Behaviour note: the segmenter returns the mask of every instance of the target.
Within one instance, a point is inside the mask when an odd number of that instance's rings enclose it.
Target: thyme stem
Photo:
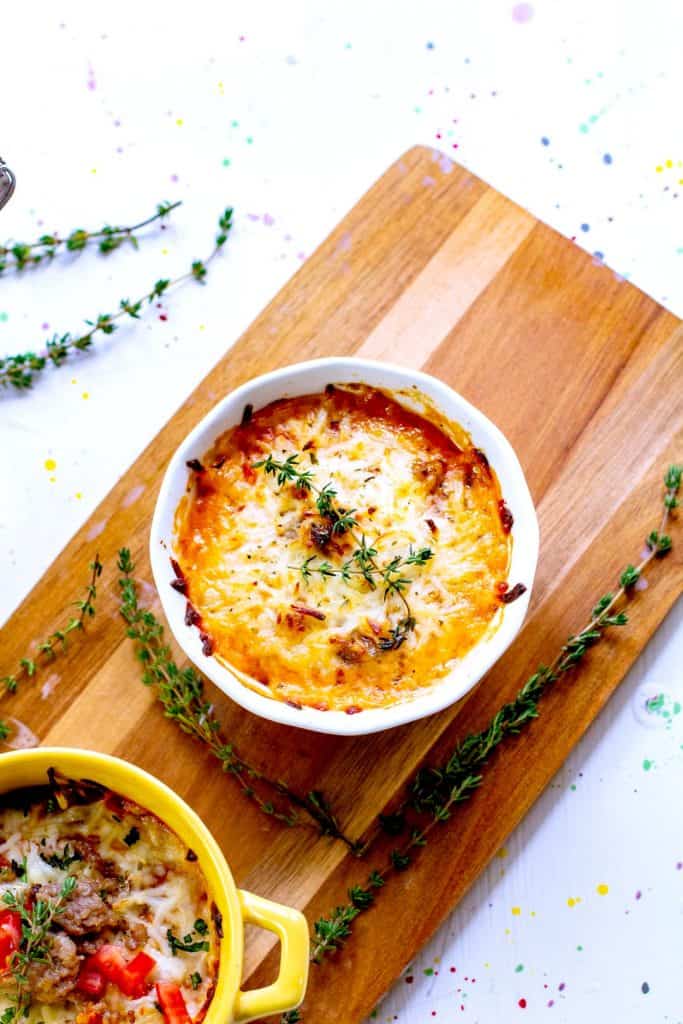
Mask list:
[[[61,249],[71,252],[77,252],[87,248],[93,240],[100,239],[98,250],[104,255],[120,247],[124,242],[129,241],[137,248],[138,242],[135,233],[157,220],[165,220],[173,210],[182,205],[181,200],[174,203],[159,203],[155,213],[144,220],[126,227],[105,225],[101,229],[93,231],[82,229],[75,229],[67,237],[54,234],[45,234],[32,243],[8,242],[0,248],[0,275],[6,270],[22,270],[29,266],[34,266],[46,260],[52,260]]]
[[[143,666],[142,682],[155,689],[166,716],[175,721],[180,729],[204,743],[219,762],[223,770],[233,776],[245,795],[256,803],[261,811],[287,825],[314,828],[321,834],[339,839],[355,852],[357,845],[342,832],[323,794],[314,790],[303,796],[297,793],[281,780],[272,780],[246,761],[226,738],[211,704],[204,696],[204,680],[192,666],[181,669],[174,661],[169,647],[164,641],[164,629],[152,612],[139,605],[136,582],[133,578],[134,567],[129,550],[124,548],[119,551],[118,568],[122,575],[119,581],[122,596],[120,612],[128,625],[127,635],[136,642],[137,656]],[[285,799],[285,804],[276,805],[272,799],[263,797],[255,788],[256,784]],[[298,810],[304,811],[310,820],[301,820]]]
[[[96,609],[97,583],[103,568],[97,553],[90,567],[90,576],[84,597],[73,604],[78,610],[78,615],[71,616],[65,624],[56,630],[38,644],[37,655],[47,661],[52,660],[56,657],[59,650],[66,650],[69,634],[78,630],[83,630],[86,620],[94,616]],[[36,659],[25,656],[20,661],[14,673],[0,678],[0,688],[7,693],[15,693],[22,682],[33,677],[38,669]],[[0,740],[6,740],[11,732],[11,727],[4,721],[0,720]]]
[[[118,329],[117,321],[126,316],[135,320],[139,319],[144,303],[150,304],[171,289],[190,279],[203,283],[207,273],[207,268],[225,244],[231,227],[232,209],[228,208],[219,219],[219,228],[214,247],[207,259],[194,261],[188,271],[172,279],[158,279],[150,290],[135,301],[120,299],[118,312],[99,314],[94,321],[86,321],[91,328],[81,335],[75,336],[68,332],[62,335],[55,334],[41,353],[27,352],[0,358],[0,386],[4,388],[11,387],[17,390],[26,390],[32,387],[36,378],[50,364],[59,367],[75,354],[91,348],[94,336],[99,333],[109,335]]]
[[[294,454],[281,463],[270,454],[265,458],[254,463],[252,468],[262,468],[266,474],[275,476],[279,486],[291,481],[304,492],[312,492],[317,495],[316,506],[321,517],[329,519],[332,534],[348,534],[355,542],[357,546],[350,559],[339,568],[335,568],[326,561],[311,568],[315,556],[306,559],[302,566],[296,567],[307,581],[315,571],[323,578],[338,575],[347,581],[353,576],[361,575],[372,589],[376,588],[375,576],[384,582],[384,598],[395,594],[403,604],[405,615],[378,644],[382,650],[397,649],[415,627],[416,623],[404,590],[413,581],[401,575],[401,569],[411,565],[423,565],[434,556],[430,548],[422,548],[415,552],[411,548],[407,556],[394,558],[383,567],[376,562],[377,551],[368,545],[364,534],[358,535],[354,528],[359,525],[353,514],[355,509],[347,510],[337,506],[335,500],[337,493],[330,482],[321,488],[314,483],[312,470],[301,471],[298,467],[299,454]]]
[[[328,916],[315,921],[310,954],[311,961],[317,963],[343,945],[351,934],[354,919],[373,905],[377,888],[381,888],[392,873],[407,870],[412,860],[413,851],[425,845],[433,828],[449,819],[456,804],[466,801],[484,780],[482,772],[492,751],[508,736],[515,735],[538,716],[540,699],[550,685],[579,664],[589,648],[600,642],[609,626],[625,626],[629,619],[624,611],[615,612],[616,606],[630,596],[645,567],[654,559],[666,556],[672,548],[671,537],[665,533],[672,510],[678,507],[683,466],[670,466],[664,478],[663,512],[658,530],[653,530],[646,539],[648,552],[636,567],[629,565],[620,573],[618,589],[602,596],[592,611],[587,625],[580,632],[569,637],[549,666],[541,666],[524,684],[513,701],[504,705],[483,731],[469,735],[455,749],[447,761],[440,766],[421,769],[410,784],[407,799],[398,812],[382,820],[383,828],[392,835],[406,830],[405,809],[410,808],[419,815],[429,814],[426,824],[413,826],[409,837],[401,847],[391,850],[388,864],[371,872],[364,886],[356,885],[348,890],[349,903],[338,906]]]

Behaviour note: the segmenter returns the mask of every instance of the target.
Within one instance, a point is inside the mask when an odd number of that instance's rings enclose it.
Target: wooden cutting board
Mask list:
[[[193,805],[218,837],[240,885],[302,908],[311,921],[345,899],[347,885],[364,880],[368,870],[338,841],[271,821],[246,800],[202,748],[163,718],[152,692],[144,688],[118,613],[116,551],[129,545],[143,581],[151,581],[147,555],[148,529],[159,483],[170,455],[183,437],[221,396],[252,376],[280,365],[318,356],[355,354],[402,363],[438,375],[476,404],[502,428],[520,455],[539,513],[543,543],[529,620],[516,642],[482,683],[459,706],[410,726],[370,737],[343,739],[290,730],[254,718],[208,686],[229,735],[246,758],[300,790],[318,787],[326,793],[346,833],[359,837],[397,796],[420,762],[436,762],[470,731],[482,728],[538,664],[552,658],[563,638],[585,623],[587,612],[624,564],[639,557],[645,535],[658,519],[664,467],[683,456],[683,336],[676,318],[582,251],[439,153],[415,147],[394,165],[347,216],[182,406],[57,559],[4,629],[1,674],[12,669],[33,643],[64,620],[64,611],[80,592],[96,549],[105,564],[96,618],[57,661],[0,706],[1,715],[16,715],[46,743],[82,745],[124,756],[159,775]],[[360,1021],[459,899],[536,799],[614,690],[683,588],[683,530],[674,523],[674,553],[647,571],[647,590],[634,598],[631,624],[591,654],[580,674],[559,684],[545,700],[540,719],[491,758],[482,788],[432,838],[409,871],[390,880],[373,910],[361,918],[345,951],[312,972],[304,1020],[320,1024]],[[273,976],[277,960],[265,933],[249,934],[247,973],[253,981]],[[45,700],[41,684],[50,675],[53,690]],[[159,609],[151,584],[142,596]]]

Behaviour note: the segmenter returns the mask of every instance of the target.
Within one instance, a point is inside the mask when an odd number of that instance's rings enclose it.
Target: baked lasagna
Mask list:
[[[204,1018],[216,984],[221,924],[195,855],[155,814],[95,784],[61,779],[51,772],[49,785],[14,791],[0,797],[0,1021],[21,1024],[195,1024]]]
[[[352,713],[404,701],[446,675],[500,619],[502,603],[514,596],[508,587],[512,517],[503,499],[495,471],[464,430],[408,396],[393,395],[364,385],[330,385],[321,393],[278,400],[257,411],[247,406],[240,424],[221,435],[210,450],[189,461],[188,489],[176,512],[173,586],[186,596],[186,624],[200,631],[204,653],[219,659],[264,693],[291,704]]]

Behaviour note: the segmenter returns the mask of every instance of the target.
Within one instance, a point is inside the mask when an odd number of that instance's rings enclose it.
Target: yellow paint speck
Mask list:
[[[496,852],[495,856],[498,858],[503,859],[508,856],[508,850],[504,845]]]
[[[663,171],[663,166],[661,165],[657,165],[656,168],[655,167],[657,173],[662,173]]]
[[[672,168],[673,166],[673,162],[671,159],[667,159],[665,163],[666,167],[668,168]]]
[[[204,324],[200,324],[199,326],[199,330],[202,331],[206,330],[205,329],[205,325]]]
[[[224,84],[221,80],[218,83],[218,90],[220,95],[224,95]]]
[[[49,482],[51,483],[55,483],[56,481],[56,477],[52,476],[53,477],[49,477]]]
[[[489,962],[485,962],[484,965],[485,968],[490,968],[490,964]]]
[[[55,460],[51,458],[47,458],[44,463],[44,467],[48,472],[55,471],[57,464]]]
[[[508,935],[512,934],[511,933],[510,929],[508,928],[505,929],[505,934]]]
[[[97,173],[97,169],[95,168],[91,168],[91,172],[89,173],[93,174],[93,175]]]
[[[88,400],[90,396],[89,393],[90,392],[84,391],[82,394],[82,399],[87,400]]]
[[[75,493],[75,498],[80,500],[83,496],[81,491]]]
[[[76,378],[72,378],[71,380],[71,384],[74,385],[77,383],[77,379]]]
[[[609,891],[608,885],[604,883],[597,884],[596,890],[599,895],[607,895]]]
[[[567,906],[571,908],[575,906],[576,902],[576,901],[573,897],[569,897],[567,900]]]
[[[176,121],[176,125],[180,127],[184,125],[183,124],[184,122],[182,118],[177,118]]]
[[[519,916],[521,913],[521,908],[518,906],[513,906],[511,910],[512,914],[515,916]]]
[[[530,914],[531,917],[535,917],[536,916],[536,912],[535,911],[531,911]]]

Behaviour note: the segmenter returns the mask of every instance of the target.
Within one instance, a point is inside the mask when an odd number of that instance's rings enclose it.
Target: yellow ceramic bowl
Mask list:
[[[236,888],[230,869],[216,841],[199,817],[169,788],[151,775],[126,761],[103,754],[79,749],[46,747],[0,754],[0,793],[26,786],[45,783],[49,766],[71,778],[93,780],[150,810],[166,823],[197,856],[211,895],[222,916],[223,928],[217,986],[203,1024],[238,1024],[293,1009],[302,1002],[307,982],[309,945],[307,922],[300,912]],[[240,991],[243,963],[244,923],[256,925],[277,934],[281,944],[281,961],[278,979],[271,986],[245,992]]]

